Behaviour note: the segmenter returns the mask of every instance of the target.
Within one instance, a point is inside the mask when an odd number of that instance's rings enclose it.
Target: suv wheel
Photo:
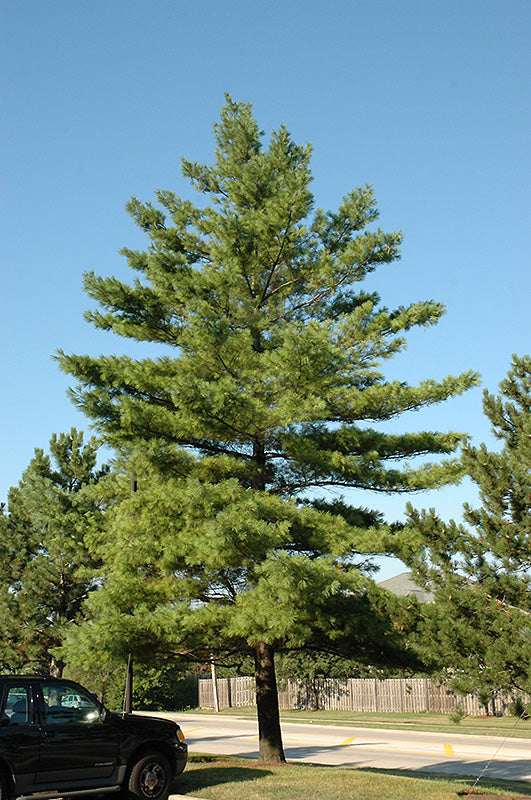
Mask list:
[[[157,752],[152,752],[140,757],[134,764],[129,775],[128,789],[130,796],[136,800],[166,800],[170,792],[170,785],[172,777],[172,773],[169,762],[165,756]]]

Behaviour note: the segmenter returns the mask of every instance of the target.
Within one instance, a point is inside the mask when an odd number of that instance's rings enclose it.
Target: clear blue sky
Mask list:
[[[183,196],[194,196],[180,174],[180,156],[209,162],[213,148],[211,129],[227,91],[236,99],[252,101],[258,121],[267,133],[284,122],[298,142],[312,141],[315,204],[334,209],[348,190],[366,182],[374,184],[384,228],[404,230],[403,260],[374,274],[370,282],[388,306],[431,298],[444,302],[448,312],[437,328],[412,335],[408,351],[389,365],[389,376],[411,381],[474,369],[481,373],[484,387],[494,391],[508,370],[512,353],[530,353],[530,94],[531,3],[527,0],[348,0],[283,0],[204,0],[193,3],[176,0],[5,0],[1,3],[2,115],[2,359],[0,500],[16,484],[37,446],[46,448],[52,433],[89,426],[65,395],[69,381],[50,358],[57,348],[76,353],[144,352],[110,335],[93,331],[81,316],[90,303],[80,287],[86,269],[130,279],[119,247],[142,247],[145,242],[123,209],[131,194],[149,201],[157,188],[173,189]],[[411,430],[423,427],[469,431],[476,443],[490,438],[478,388],[462,398],[405,419],[401,425]],[[436,505],[442,515],[459,517],[461,504],[472,490],[466,485],[433,495],[412,497],[417,506]],[[406,501],[401,496],[380,502],[392,519],[400,516]],[[380,497],[360,499],[369,506]]]

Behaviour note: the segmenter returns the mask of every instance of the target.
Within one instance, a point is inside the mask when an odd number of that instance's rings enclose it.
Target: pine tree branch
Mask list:
[[[288,237],[288,233],[291,228],[293,204],[289,209],[287,222],[279,249],[276,257],[272,264],[260,299],[257,308],[260,308],[263,304],[268,296],[267,294],[273,276],[277,268]],[[276,291],[272,291],[270,297],[274,295]]]

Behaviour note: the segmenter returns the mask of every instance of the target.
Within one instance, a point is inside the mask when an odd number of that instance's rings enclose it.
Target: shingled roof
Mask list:
[[[398,575],[378,583],[378,585],[390,591],[397,596],[403,596],[407,597],[414,596],[421,602],[431,602],[435,599],[433,593],[420,586],[413,581],[411,572],[405,572]]]

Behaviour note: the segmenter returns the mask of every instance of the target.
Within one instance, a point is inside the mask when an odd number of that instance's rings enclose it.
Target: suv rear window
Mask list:
[[[0,718],[0,725],[5,726],[26,725],[31,722],[31,711],[29,689],[25,686],[9,686]]]

